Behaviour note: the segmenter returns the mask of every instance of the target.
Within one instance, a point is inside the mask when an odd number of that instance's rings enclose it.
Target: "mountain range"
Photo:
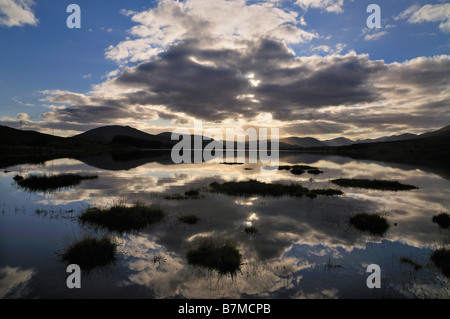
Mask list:
[[[32,131],[20,130],[5,126],[0,126],[0,167],[7,167],[20,164],[31,163],[42,163],[49,160],[59,158],[75,158],[92,162],[99,161],[100,155],[104,158],[110,158],[115,162],[128,162],[143,163],[156,156],[164,159],[172,148],[180,140],[171,140],[172,133],[149,134],[127,126],[106,126],[94,129],[72,137],[61,137]],[[345,156],[357,159],[364,159],[415,165],[447,171],[446,176],[450,176],[450,125],[438,130],[424,133],[419,135],[409,134],[395,135],[372,140],[363,140],[353,141],[344,137],[323,141],[308,137],[301,138],[297,137],[283,138],[280,142],[280,150],[290,150],[308,153]],[[204,140],[203,145],[211,142]]]
[[[168,132],[159,133],[155,135],[143,132],[134,128],[127,126],[105,126],[93,129],[79,135],[73,136],[73,138],[96,142],[106,143],[123,144],[143,148],[170,148],[178,142],[178,140],[171,140],[172,133]],[[339,137],[334,139],[322,141],[311,137],[290,137],[280,139],[280,149],[314,148],[323,147],[332,147],[347,146],[355,144],[374,143],[399,141],[438,136],[450,136],[450,125],[436,131],[428,132],[419,135],[408,133],[399,135],[385,136],[379,138],[358,140],[354,141],[344,137]],[[204,145],[209,143],[209,141],[204,141]]]

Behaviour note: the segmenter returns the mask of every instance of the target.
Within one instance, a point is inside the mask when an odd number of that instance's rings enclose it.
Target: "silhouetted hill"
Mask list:
[[[2,155],[0,159],[0,167],[5,167],[18,164],[27,163],[37,163],[56,158],[67,157],[73,158],[89,154],[97,154],[104,152],[112,151],[111,148],[101,143],[71,138],[60,137],[33,131],[20,130],[5,126],[0,126],[0,152]]]
[[[436,137],[441,137],[450,136],[450,125],[447,126],[442,128],[438,130],[424,133],[417,136],[417,138],[421,138]]]
[[[105,126],[93,129],[79,135],[73,136],[73,138],[99,142],[126,145],[139,148],[154,149],[167,149],[171,148],[181,140],[181,138],[172,140],[172,134],[175,138],[181,134],[173,134],[170,132],[165,132],[155,135],[146,133],[128,126],[120,126],[114,125],[112,126]],[[194,140],[197,135],[191,135],[191,146],[194,147]],[[203,147],[211,141],[203,141],[203,136],[198,136],[202,141]]]
[[[349,156],[353,158],[366,159],[394,162],[400,163],[421,165],[435,167],[450,168],[450,135],[446,134],[437,134],[433,136],[396,141],[386,142],[370,143],[354,144],[347,146],[336,147],[332,152],[339,155]]]
[[[290,137],[286,138],[280,139],[280,143],[282,143],[296,146],[297,147],[303,148],[312,147],[320,147],[327,146],[326,144],[314,138],[308,137],[301,138],[299,137]]]
[[[355,142],[349,139],[343,137],[339,137],[334,139],[323,141],[324,144],[328,146],[341,146],[350,145],[354,143],[356,143]]]
[[[115,136],[129,137],[134,139],[138,139],[150,141],[154,141],[163,143],[167,141],[167,139],[165,136],[161,136],[149,134],[128,126],[123,126],[113,125],[111,126],[105,126],[93,129],[81,134],[73,136],[73,138],[80,139],[105,143],[112,143]]]

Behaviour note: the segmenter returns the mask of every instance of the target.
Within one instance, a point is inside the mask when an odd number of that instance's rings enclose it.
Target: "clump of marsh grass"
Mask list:
[[[193,214],[188,215],[180,216],[179,215],[178,219],[180,222],[191,225],[198,223],[200,220],[200,219],[197,215]]]
[[[386,233],[390,226],[385,216],[377,213],[358,213],[349,217],[349,224],[350,224],[360,231],[367,232],[371,234],[380,236]]]
[[[83,223],[89,223],[94,224],[112,231],[123,232],[138,230],[148,225],[162,221],[165,217],[165,213],[161,208],[153,206],[148,206],[141,203],[136,203],[130,207],[120,203],[114,205],[108,209],[92,208],[87,209],[86,211],[79,216],[79,220]]]
[[[104,235],[100,238],[90,235],[86,235],[80,239],[73,242],[66,248],[65,252],[60,255],[61,259],[71,264],[78,264],[82,270],[90,270],[96,267],[102,267],[113,263],[116,259],[116,254],[117,244],[111,237]]]
[[[335,264],[331,262],[331,259],[329,259],[325,265],[325,270],[329,271],[333,269],[336,269],[343,268],[343,266],[339,264]]]
[[[175,194],[171,195],[167,195],[163,196],[164,199],[169,200],[184,200],[188,199],[188,197],[183,195],[178,194]]]
[[[431,254],[430,258],[431,260],[435,265],[446,277],[450,277],[450,249],[441,248],[436,250]]]
[[[210,184],[211,189],[218,193],[223,193],[229,195],[247,196],[254,195],[260,195],[281,196],[285,195],[294,196],[301,196],[309,192],[309,190],[297,184],[291,184],[287,185],[283,184],[271,184],[254,180],[248,180],[250,181],[231,182],[227,182],[220,184],[216,182]]]
[[[340,190],[334,189],[314,189],[309,191],[311,192],[309,193],[313,193],[316,195],[321,195],[330,196],[341,195],[345,194]]]
[[[24,178],[24,177],[19,175],[15,175],[13,178],[14,181],[19,182],[23,180]]]
[[[331,182],[343,187],[354,187],[358,188],[371,189],[392,191],[409,190],[413,189],[417,189],[417,187],[411,185],[401,184],[399,181],[383,180],[355,179],[344,179],[335,179],[331,181]]]
[[[306,171],[308,172],[306,173],[316,175],[321,174],[324,172],[318,169],[310,169]]]
[[[442,228],[448,228],[450,225],[450,216],[446,213],[441,213],[437,215],[432,217],[432,221],[435,223],[436,223]]]
[[[415,270],[419,270],[422,269],[422,265],[416,262],[409,257],[403,256],[399,258],[400,263],[405,264],[411,265]]]
[[[185,192],[185,196],[194,197],[198,197],[200,195],[199,191],[195,190],[189,190]]]
[[[242,256],[237,247],[237,244],[233,241],[229,240],[223,241],[209,237],[207,238],[203,238],[199,240],[196,246],[188,250],[186,256],[188,264],[205,267],[211,270],[216,270],[221,275],[225,275],[230,274],[233,278],[241,267]]]
[[[255,226],[253,225],[247,226],[249,225],[245,226],[244,231],[247,234],[253,235],[259,233],[259,229]]]
[[[294,168],[290,170],[291,174],[297,175],[301,175],[305,173],[305,170],[301,169]]]
[[[82,180],[89,180],[98,178],[98,175],[83,175],[76,173],[67,173],[63,174],[52,175],[42,174],[31,174],[24,178],[16,177],[14,178],[18,185],[22,188],[32,192],[36,192],[40,191],[45,192],[60,190],[61,189],[78,185]]]

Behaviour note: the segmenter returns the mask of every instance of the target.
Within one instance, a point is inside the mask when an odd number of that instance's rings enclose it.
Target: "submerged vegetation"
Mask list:
[[[117,243],[110,237],[105,235],[99,238],[90,235],[86,235],[81,239],[69,245],[66,250],[61,256],[62,259],[70,264],[78,264],[82,270],[89,270],[98,267],[105,266],[114,262],[116,258]]]
[[[257,227],[253,225],[249,226],[245,226],[244,231],[247,234],[253,235],[258,233],[259,231]]]
[[[192,225],[197,223],[201,220],[200,219],[197,215],[193,214],[188,215],[180,216],[179,215],[178,220],[183,223]]]
[[[431,254],[430,258],[431,260],[435,265],[446,277],[450,277],[450,249],[441,248],[436,250]]]
[[[364,232],[367,232],[373,235],[382,235],[386,233],[390,226],[386,218],[380,214],[374,213],[359,213],[349,217],[349,223],[357,229]]]
[[[31,174],[24,178],[20,176],[16,175],[14,179],[18,185],[22,188],[32,192],[44,191],[42,192],[54,191],[69,187],[78,185],[82,180],[89,180],[98,178],[98,175],[84,175],[72,173],[66,173],[64,174],[53,175],[41,174]]]
[[[218,193],[222,193],[230,195],[237,195],[241,196],[252,195],[264,195],[279,196],[287,195],[294,196],[301,196],[309,192],[309,190],[297,184],[291,184],[287,185],[281,184],[271,184],[254,180],[248,180],[250,181],[231,182],[227,182],[220,184],[216,182],[210,184],[211,189]]]
[[[432,217],[432,221],[435,223],[436,223],[442,228],[449,228],[450,224],[450,216],[446,213],[442,213]]]
[[[324,172],[318,169],[310,169],[306,171],[310,174],[317,175],[322,173]]]
[[[400,263],[405,264],[411,265],[415,270],[419,270],[422,269],[422,265],[411,259],[410,257],[403,256],[399,258]]]
[[[298,184],[277,184],[275,183],[271,184],[254,180],[248,180],[250,181],[231,182],[227,182],[220,184],[216,182],[210,184],[211,189],[215,192],[229,195],[248,196],[254,195],[273,196],[282,196],[286,195],[299,197],[305,195],[311,198],[315,198],[318,195],[328,195],[326,196],[343,195],[342,191],[334,189],[318,189],[310,190]]]
[[[277,169],[280,171],[282,170],[291,171],[289,172],[295,175],[301,175],[305,173],[306,171],[308,174],[317,175],[323,173],[323,171],[319,170],[319,168],[307,165],[281,165],[277,167],[275,166],[268,166],[264,168],[269,169]]]
[[[136,203],[132,206],[127,206],[120,204],[115,205],[108,209],[90,208],[79,216],[79,220],[83,223],[89,223],[94,224],[112,231],[123,232],[135,230],[138,230],[148,225],[156,223],[163,220],[165,216],[165,214],[163,210],[157,207],[147,206],[140,203]]]
[[[330,196],[341,195],[345,194],[340,190],[334,189],[329,188],[331,189],[318,189],[310,190],[310,193],[312,193],[316,195],[321,195]]]
[[[335,179],[331,181],[333,183],[343,187],[353,187],[369,189],[384,190],[395,191],[406,190],[417,189],[417,187],[410,185],[402,184],[398,181],[382,180],[357,179],[344,179]]]
[[[189,190],[185,192],[185,196],[194,197],[198,197],[200,195],[199,191],[195,190]]]
[[[229,274],[233,277],[240,268],[242,259],[242,255],[239,251],[235,242],[230,240],[224,242],[210,238],[202,238],[197,244],[197,246],[192,248],[187,251],[186,257],[189,264],[199,266],[205,267],[209,269],[218,271],[220,275],[225,275]]]

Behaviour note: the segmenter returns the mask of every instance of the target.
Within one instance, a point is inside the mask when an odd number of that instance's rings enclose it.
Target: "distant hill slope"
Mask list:
[[[350,145],[354,143],[356,143],[355,142],[349,139],[342,137],[338,137],[340,138],[337,138],[330,140],[323,141],[324,144],[328,146],[341,146]]]
[[[27,163],[37,163],[56,158],[67,157],[73,157],[82,156],[88,154],[97,154],[103,152],[109,152],[111,148],[101,143],[77,139],[60,137],[41,133],[33,131],[20,130],[5,126],[0,126],[0,167],[5,167],[18,164]]]
[[[127,126],[112,125],[110,126],[105,126],[93,129],[81,134],[73,136],[73,138],[100,142],[105,143],[109,143],[113,142],[114,137],[119,136],[123,136],[138,139],[152,141],[165,142],[167,139],[163,136],[159,136],[146,133],[134,128]]]
[[[73,138],[99,142],[126,145],[139,148],[156,149],[171,148],[182,139],[171,139],[173,133],[169,132],[165,132],[155,135],[146,133],[128,126],[122,126],[114,125],[112,126],[105,126],[93,129],[79,135],[73,136]],[[191,135],[191,145],[194,146],[194,142],[195,135]],[[211,141],[203,141],[203,137],[200,137],[204,146]],[[174,136],[179,136],[179,134],[175,134]]]
[[[280,143],[293,145],[297,147],[305,148],[314,147],[320,147],[327,146],[326,144],[314,138],[308,137],[301,138],[299,137],[287,137],[289,138],[284,138],[279,141]]]
[[[404,140],[386,142],[355,144],[334,148],[332,152],[339,155],[347,156],[355,158],[394,162],[408,164],[419,164],[425,166],[446,168],[450,169],[450,135],[446,132],[440,132],[439,134],[427,136],[420,138],[416,138]]]
[[[435,131],[423,133],[416,137],[418,138],[440,137],[445,136],[449,137],[450,135],[450,125],[447,126]]]

